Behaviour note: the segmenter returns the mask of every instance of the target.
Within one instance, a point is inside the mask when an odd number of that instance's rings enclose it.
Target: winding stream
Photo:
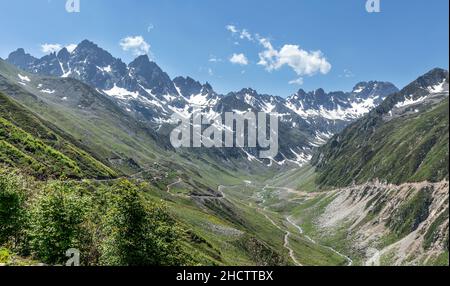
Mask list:
[[[266,206],[260,206],[266,204],[266,199],[261,196],[261,192],[257,192],[257,197],[262,201],[257,205],[253,205],[249,202],[249,207],[253,208],[263,215],[271,224],[281,231],[285,233],[284,238],[284,242],[283,246],[288,252],[291,259],[296,266],[303,266],[296,257],[296,252],[290,247],[289,238],[293,235],[290,231],[284,227],[278,224],[269,216],[267,214],[269,211]],[[287,223],[291,225],[297,230],[299,234],[310,242],[319,246],[325,248],[342,257],[348,261],[347,267],[353,265],[353,260],[349,257],[339,252],[333,248],[328,246],[322,245],[318,243],[309,236],[305,234],[301,226],[294,222],[291,216],[285,216],[284,218]],[[262,191],[265,192],[269,189],[284,190],[289,191],[287,192],[297,193],[301,195],[310,196],[310,194],[286,188],[267,186],[262,187]],[[217,197],[214,199],[226,199],[226,195],[223,190],[229,188],[235,188],[240,187],[236,185],[234,186],[227,186],[221,185],[218,187],[218,191],[221,195],[221,197]],[[171,187],[182,182],[180,178],[177,181],[167,186],[167,191],[170,195],[188,197],[187,195],[175,194],[171,193]],[[245,186],[250,186],[247,182]]]
[[[331,247],[319,244],[313,239],[309,236],[305,234],[301,226],[294,222],[290,216],[286,216],[285,219],[287,223],[291,225],[296,229],[297,229],[299,234],[300,234],[305,238],[312,243],[329,250],[348,261],[347,266],[353,266],[353,260],[349,257],[339,252],[335,249]],[[284,190],[293,193],[297,193],[303,195],[309,196],[310,194],[303,192],[297,191],[292,189],[280,187],[275,187],[267,185],[261,189],[264,193],[267,189]],[[291,257],[294,262],[296,262],[295,256],[295,252],[290,248],[288,248]],[[285,237],[285,249],[289,244],[287,240],[291,234],[288,230]],[[258,193],[258,197],[262,200],[261,204],[265,204],[266,200]],[[281,230],[281,227],[275,224],[271,219],[266,216],[275,226]],[[263,210],[267,210],[267,207],[264,207]]]

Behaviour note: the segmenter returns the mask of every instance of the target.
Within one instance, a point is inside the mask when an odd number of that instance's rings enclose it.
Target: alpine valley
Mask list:
[[[437,68],[425,73],[400,90],[390,82],[372,81],[356,83],[351,91],[301,90],[284,98],[261,93],[251,88],[219,95],[210,84],[181,76],[173,79],[145,54],[127,64],[92,42],[84,39],[72,52],[65,48],[38,59],[19,48],[0,64],[0,264],[12,265],[62,264],[66,262],[65,251],[70,248],[80,249],[82,265],[291,265],[302,266],[325,265],[351,266],[360,265],[449,265],[449,76],[448,71]],[[228,112],[242,113],[248,111],[271,113],[279,118],[279,154],[274,158],[258,159],[258,148],[173,148],[169,139],[174,125],[170,117],[176,113],[188,119],[199,107],[211,120]]]

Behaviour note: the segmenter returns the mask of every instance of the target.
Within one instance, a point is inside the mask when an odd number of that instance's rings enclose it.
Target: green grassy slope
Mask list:
[[[331,138],[329,142],[318,150],[312,160],[312,164],[316,167],[317,174],[316,183],[321,187],[340,187],[363,183],[376,179],[398,184],[407,182],[428,181],[435,182],[448,178],[449,148],[449,108],[448,91],[432,92],[432,86],[448,87],[449,78],[448,71],[436,68],[415,80],[400,91],[387,97],[383,103],[361,119],[350,125],[342,132]],[[399,104],[412,99],[416,104],[403,106]]]
[[[117,176],[116,172],[98,160],[94,158],[87,152],[78,147],[62,136],[69,137],[68,135],[61,135],[45,125],[45,122],[33,115],[27,110],[0,92],[0,162],[6,165],[13,167],[20,168],[37,177],[42,178],[57,177],[66,176],[70,178],[97,178],[102,179]]]
[[[398,118],[388,122],[384,122],[380,115],[373,113],[349,127],[341,134],[333,139],[325,146],[321,148],[315,159],[318,173],[317,181],[320,186],[333,186],[338,187],[347,186],[353,183],[359,184],[377,178],[396,184],[419,181],[437,181],[448,179],[449,147],[449,100],[446,99],[436,107],[430,110],[412,115]]]
[[[268,185],[280,187],[290,188],[301,191],[312,192],[316,191],[315,179],[316,177],[315,168],[309,164],[306,164],[300,168],[289,169],[282,172],[271,178],[266,182]]]
[[[149,128],[134,120],[110,100],[85,84],[73,79],[41,77],[23,72],[9,65],[3,61],[0,61],[0,90],[45,120],[71,136],[77,141],[88,147],[100,158],[104,161],[109,161],[114,168],[129,174],[134,173],[139,170],[139,166],[155,159],[164,150],[157,147],[157,137]],[[29,77],[30,81],[18,85],[18,74]],[[55,90],[53,94],[41,92],[40,85],[50,90]]]

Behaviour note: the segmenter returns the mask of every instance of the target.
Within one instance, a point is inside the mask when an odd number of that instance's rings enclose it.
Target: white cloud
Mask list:
[[[304,81],[302,77],[299,77],[299,78],[289,81],[289,84],[298,85],[303,85]]]
[[[247,58],[243,53],[237,54],[236,53],[232,55],[229,60],[230,60],[231,63],[235,64],[244,65],[248,65],[248,63],[249,63]]]
[[[124,51],[130,51],[136,56],[142,55],[149,54],[150,50],[150,45],[146,42],[142,36],[130,36],[125,38],[120,41],[120,45]]]
[[[57,52],[62,49],[62,45],[58,44],[50,44],[46,43],[41,45],[41,51],[46,54],[53,53],[53,52]]]
[[[264,66],[269,71],[277,70],[286,65],[292,68],[298,76],[308,75],[310,76],[319,72],[326,75],[331,69],[331,65],[323,55],[321,51],[313,51],[309,52],[302,49],[297,45],[292,45],[288,44],[283,46],[279,51],[274,48],[269,40],[265,38],[260,38],[259,41],[261,45],[266,49],[259,54],[260,61],[257,64]]]
[[[253,38],[251,34],[245,29],[244,28],[241,32],[239,37],[241,38],[239,39],[246,39],[250,41],[253,41]]]
[[[226,28],[227,30],[234,34],[237,33],[238,33],[238,31],[236,27],[237,26],[231,25],[227,25]]]
[[[238,39],[252,41],[254,40],[254,38],[250,32],[246,29],[242,29],[242,30],[233,25],[227,25],[226,28],[229,32],[231,32],[233,36],[236,36],[240,38]]]
[[[75,44],[70,44],[66,46],[66,50],[67,49],[69,53],[71,53],[76,49],[77,45]]]
[[[211,55],[208,61],[213,63],[222,62],[222,59],[219,58],[213,55]]]
[[[274,47],[269,39],[262,37],[258,34],[252,34],[246,29],[241,29],[233,25],[229,25],[225,28],[231,32],[233,36],[242,40],[247,40],[251,42],[257,42],[264,47],[264,50],[259,53],[259,60],[258,65],[264,66],[267,71],[278,70],[285,66],[289,66],[299,77],[295,80],[290,81],[291,84],[303,84],[303,76],[311,76],[318,73],[324,74],[328,74],[332,67],[320,50],[314,51],[307,51],[302,49],[299,45],[287,44],[283,45],[279,50]],[[247,58],[242,54],[234,54],[230,60],[232,63],[245,65],[249,64]],[[348,77],[350,73],[346,72]]]
[[[57,44],[50,44],[46,43],[41,45],[41,51],[46,54],[52,53],[54,52],[58,52],[65,47],[69,53],[71,53],[76,49],[77,45],[75,44],[70,44],[63,46],[65,45]]]
[[[355,76],[351,70],[345,69],[343,70],[343,74],[342,74],[337,77],[351,78],[355,77]]]

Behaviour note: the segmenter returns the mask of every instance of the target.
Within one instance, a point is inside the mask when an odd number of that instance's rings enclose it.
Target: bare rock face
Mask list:
[[[399,186],[384,184],[378,182],[336,190],[329,195],[334,199],[326,208],[323,214],[316,220],[316,224],[326,232],[332,233],[344,225],[348,230],[348,239],[352,241],[353,248],[357,252],[364,253],[366,257],[365,264],[369,266],[376,265],[420,265],[435,264],[441,255],[448,251],[449,223],[449,191],[449,181],[434,183],[423,182],[419,183],[408,183]]]

